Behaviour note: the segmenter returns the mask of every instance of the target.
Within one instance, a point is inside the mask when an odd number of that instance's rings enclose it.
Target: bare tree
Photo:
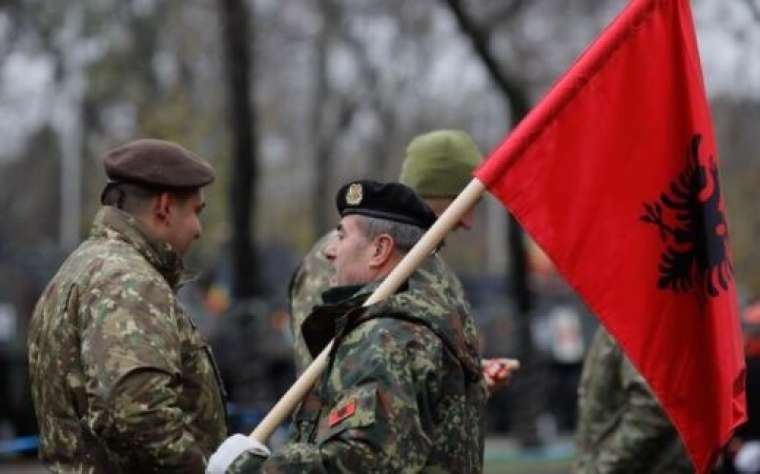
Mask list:
[[[377,117],[377,122],[382,129],[371,143],[371,166],[374,171],[371,175],[382,178],[387,170],[389,161],[391,144],[390,138],[395,134],[398,124],[395,115],[397,110],[393,101],[387,99],[382,90],[381,84],[380,69],[369,58],[369,53],[364,42],[346,29],[341,29],[341,38],[352,52],[359,65],[362,82],[365,86],[364,95],[367,99],[367,105]]]
[[[484,29],[489,30],[497,26],[510,21],[514,19],[526,5],[526,0],[513,0],[506,2],[497,2],[496,6],[491,9],[487,12],[487,19],[482,26]]]
[[[253,67],[253,58],[248,47],[252,39],[249,23],[249,13],[244,0],[218,0],[222,26],[221,30],[223,39],[228,96],[229,124],[233,134],[230,201],[233,229],[231,254],[232,264],[232,295],[236,298],[247,298],[257,295],[261,288],[258,281],[256,256],[252,240],[255,219],[254,215],[256,197],[254,191],[254,185],[257,175],[256,142],[255,128],[256,124],[255,110],[252,104],[250,86]]]
[[[747,5],[751,12],[754,18],[757,22],[760,22],[760,7],[756,2],[756,0],[744,0],[746,5]]]
[[[535,383],[534,376],[539,372],[535,370],[536,358],[532,340],[529,313],[532,306],[532,297],[528,283],[526,254],[523,229],[511,214],[508,224],[508,239],[510,268],[508,272],[512,296],[518,313],[515,319],[516,331],[519,341],[519,357],[530,380],[524,377],[514,385],[515,391],[519,393],[517,399],[521,406],[516,411],[516,429],[518,438],[524,445],[534,445],[539,443],[536,425],[536,420],[541,408],[541,397],[535,393],[540,384]],[[477,24],[475,20],[468,15],[461,0],[443,0],[456,18],[461,30],[471,41],[476,54],[481,60],[509,107],[512,122],[515,126],[530,110],[527,87],[517,76],[498,63],[490,47],[490,35],[485,27]],[[502,21],[517,14],[523,5],[522,1],[512,1],[500,16]]]
[[[356,106],[352,100],[335,93],[329,83],[329,54],[341,20],[341,10],[334,0],[319,0],[319,5],[322,15],[322,27],[317,37],[315,52],[315,70],[314,103],[312,107],[311,130],[314,137],[314,169],[315,183],[312,203],[313,209],[315,236],[321,236],[327,231],[332,213],[332,200],[324,200],[329,192],[329,180],[331,176],[332,161],[335,145],[342,132],[350,125]]]
[[[314,137],[313,141],[314,159],[314,193],[312,199],[315,235],[316,239],[327,230],[328,215],[324,197],[328,191],[330,156],[332,141],[327,135],[324,123],[325,111],[329,93],[328,68],[329,49],[333,33],[336,14],[336,7],[332,0],[320,0],[319,4],[321,12],[322,26],[316,38],[315,51],[315,74],[311,126],[311,132]]]

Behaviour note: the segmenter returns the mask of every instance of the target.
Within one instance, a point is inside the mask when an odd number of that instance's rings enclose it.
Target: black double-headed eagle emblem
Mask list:
[[[705,158],[700,156],[701,135],[695,134],[690,141],[687,152],[687,167],[672,181],[668,190],[662,193],[657,201],[644,204],[644,213],[639,217],[643,222],[657,226],[664,248],[658,266],[659,278],[657,284],[660,289],[683,292],[695,289],[708,296],[715,297],[729,288],[733,273],[728,244],[728,233],[725,215],[725,208],[720,192],[716,159],[713,154]]]

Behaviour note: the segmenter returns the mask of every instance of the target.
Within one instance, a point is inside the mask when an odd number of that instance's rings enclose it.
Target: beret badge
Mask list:
[[[346,193],[345,200],[348,205],[354,206],[358,205],[362,202],[363,196],[363,189],[361,183],[355,183],[350,185]]]

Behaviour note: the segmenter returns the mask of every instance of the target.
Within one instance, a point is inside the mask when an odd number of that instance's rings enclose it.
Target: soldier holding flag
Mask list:
[[[541,102],[476,172],[474,179],[368,299],[369,308],[399,289],[409,276],[425,272],[414,268],[428,260],[433,249],[488,188],[512,212],[593,311],[649,385],[678,432],[697,472],[707,473],[735,429],[746,420],[745,373],[725,214],[719,186],[717,154],[688,1],[633,0]],[[330,344],[254,431],[255,440],[265,440],[326,367],[325,383],[336,381]],[[337,424],[355,412],[358,405],[347,402],[325,421]]]
[[[414,190],[430,207],[438,217],[465,187],[470,180],[473,172],[482,160],[481,153],[470,135],[461,130],[439,129],[415,136],[408,145],[398,181]],[[325,248],[335,236],[334,230],[318,240],[304,258],[292,278],[289,290],[291,325],[293,333],[295,363],[298,373],[303,372],[313,359],[302,336],[301,325],[314,306],[321,303],[322,294],[332,286],[330,281],[335,271],[324,254]],[[516,367],[515,361],[504,359],[484,359],[483,373],[491,392],[505,386]],[[461,281],[440,255],[436,254],[437,267],[441,273],[440,278],[448,283],[461,305],[468,305]],[[473,213],[472,209],[459,220],[457,227],[467,230],[473,225]]]
[[[238,434],[228,439],[210,459],[208,473],[301,472],[362,472],[445,471],[479,473],[483,466],[483,415],[487,394],[481,369],[477,338],[471,318],[442,273],[436,256],[430,256],[396,293],[382,302],[361,307],[366,298],[436,220],[435,214],[412,190],[401,184],[358,181],[343,186],[336,197],[338,210],[342,217],[337,236],[324,251],[334,268],[337,286],[324,294],[325,304],[316,307],[303,322],[304,339],[313,356],[335,337],[326,372],[298,410],[295,438],[270,456],[264,444]]]

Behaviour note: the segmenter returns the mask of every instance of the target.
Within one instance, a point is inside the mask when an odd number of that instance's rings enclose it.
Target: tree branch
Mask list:
[[[465,11],[461,0],[443,0],[456,18],[463,33],[471,40],[474,50],[487,69],[497,87],[501,90],[510,107],[512,121],[514,125],[526,115],[529,110],[528,98],[525,88],[517,78],[506,72],[504,68],[500,67],[489,45],[489,36],[480,29]],[[515,4],[521,4],[518,0]]]
[[[488,13],[487,25],[483,25],[490,31],[497,25],[513,20],[520,11],[527,3],[525,0],[512,0],[511,2],[493,11]]]
[[[526,90],[521,80],[505,71],[498,63],[489,45],[488,37],[468,15],[464,9],[461,0],[444,0],[457,19],[463,33],[469,37],[477,54],[489,72],[494,82],[501,91],[509,105],[513,127],[528,113],[530,106]],[[512,256],[513,289],[517,306],[521,312],[526,313],[530,307],[530,294],[527,284],[527,259],[522,240],[522,230],[512,217],[510,224],[510,252]]]
[[[745,2],[748,7],[753,15],[754,19],[759,23],[760,23],[760,6],[758,6],[755,2],[755,0],[745,0]]]

